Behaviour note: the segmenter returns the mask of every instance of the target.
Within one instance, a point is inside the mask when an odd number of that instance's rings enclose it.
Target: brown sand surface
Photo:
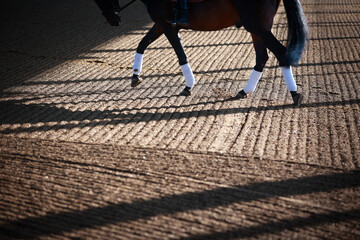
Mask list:
[[[62,1],[21,0],[5,4],[0,13],[0,239],[238,239],[242,238],[279,239],[359,239],[360,233],[360,2],[356,0],[302,0],[310,31],[310,43],[298,67],[292,69],[304,101],[301,107],[294,107],[273,53],[270,57],[256,91],[245,99],[234,101],[228,100],[244,87],[255,63],[255,57],[250,34],[234,27],[214,32],[180,31],[181,37],[197,82],[190,97],[178,96],[185,85],[175,53],[163,35],[145,53],[141,84],[134,89],[129,86],[136,46],[153,24],[140,0],[122,12],[123,24],[117,28],[108,27],[92,0]],[[272,32],[285,44],[287,25],[284,9],[281,5]]]

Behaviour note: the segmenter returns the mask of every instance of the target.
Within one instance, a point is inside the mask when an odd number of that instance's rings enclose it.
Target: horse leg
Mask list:
[[[272,52],[276,57],[278,59],[281,70],[287,87],[290,92],[293,99],[294,105],[300,106],[303,97],[301,94],[297,93],[297,86],[293,76],[290,64],[286,57],[286,47],[283,46],[275,37],[271,32],[270,30],[262,30],[264,31],[259,31],[251,32],[252,34],[257,36],[263,42],[264,46]]]
[[[241,7],[236,1],[236,4],[240,17],[243,21],[244,28],[261,40],[264,46],[268,49],[275,55],[279,62],[286,85],[292,96],[295,105],[301,105],[302,95],[297,92],[297,87],[291,71],[291,60],[287,56],[287,48],[280,43],[272,33],[271,30],[272,25],[274,16],[279,5],[279,1],[273,2],[263,0],[261,3],[263,4],[256,4],[259,2],[248,2],[246,7]],[[264,13],[266,14],[259,14]]]
[[[163,30],[162,29],[159,25],[155,23],[154,25],[140,42],[137,48],[134,61],[133,70],[133,74],[132,78],[131,87],[135,87],[141,83],[141,79],[139,76],[142,69],[142,67],[144,52],[149,45],[157,39],[163,34]]]
[[[260,38],[253,34],[251,34],[253,41],[254,48],[256,53],[256,64],[254,68],[244,89],[239,92],[236,96],[235,99],[246,98],[248,94],[254,92],[258,83],[259,79],[261,78],[264,67],[269,57],[267,51],[267,50],[264,44]]]
[[[292,73],[292,69],[290,64],[288,60],[288,58],[286,58],[286,49],[275,37],[271,32],[268,31],[263,34],[263,38],[268,49],[273,52],[279,61],[282,74],[288,90],[289,90],[293,99],[293,101],[294,105],[298,106],[301,104],[303,97],[300,93],[297,93],[297,86]]]
[[[195,79],[191,68],[189,64],[183,47],[179,35],[179,30],[170,26],[166,24],[164,24],[163,29],[164,29],[164,33],[168,40],[172,46],[178,58],[181,69],[182,72],[184,77],[185,77],[186,85],[185,89],[179,94],[183,96],[187,96],[191,95],[191,88],[193,87],[195,83]]]

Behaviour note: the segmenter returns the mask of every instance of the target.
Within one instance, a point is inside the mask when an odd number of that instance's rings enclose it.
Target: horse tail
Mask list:
[[[286,55],[287,62],[291,65],[298,65],[298,63],[306,46],[309,39],[308,34],[308,30],[307,23],[301,4],[299,0],[283,0],[288,22],[288,39]]]

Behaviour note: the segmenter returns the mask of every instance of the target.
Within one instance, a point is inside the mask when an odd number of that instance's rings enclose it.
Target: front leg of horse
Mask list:
[[[163,28],[166,29],[164,32],[166,36],[173,48],[178,58],[180,66],[182,72],[186,82],[186,86],[180,94],[182,96],[187,96],[191,95],[191,90],[195,84],[195,79],[191,68],[188,62],[184,49],[182,45],[181,40],[178,34],[178,30],[171,27],[167,25],[167,26]]]
[[[135,87],[139,85],[140,84],[142,80],[140,76],[140,75],[142,68],[144,53],[147,47],[153,42],[157,39],[163,34],[163,30],[162,29],[158,24],[154,24],[154,25],[140,42],[137,48],[134,60],[133,68],[133,72],[131,84],[131,87]]]
[[[131,83],[131,87],[133,88],[137,86],[141,83],[142,80],[139,75],[142,69],[143,57],[144,55],[140,53],[137,52],[135,56],[133,68],[133,74]]]
[[[186,82],[186,86],[180,94],[182,96],[187,96],[191,95],[191,90],[193,87],[195,83],[195,79],[191,68],[189,64],[190,63],[186,63],[186,64],[181,65],[181,69]]]

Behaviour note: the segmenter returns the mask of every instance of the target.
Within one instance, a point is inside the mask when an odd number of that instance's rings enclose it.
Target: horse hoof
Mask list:
[[[245,90],[242,90],[239,92],[238,93],[234,98],[237,99],[242,99],[247,98],[247,94],[243,91]]]
[[[191,94],[191,90],[190,92],[191,88],[189,87],[185,87],[185,88],[180,94],[180,96],[190,96]]]
[[[137,86],[141,83],[141,78],[137,75],[134,74],[132,77],[131,86],[133,88]]]
[[[303,98],[303,95],[299,93],[296,93],[293,97],[293,102],[295,106],[300,106],[302,102]]]

